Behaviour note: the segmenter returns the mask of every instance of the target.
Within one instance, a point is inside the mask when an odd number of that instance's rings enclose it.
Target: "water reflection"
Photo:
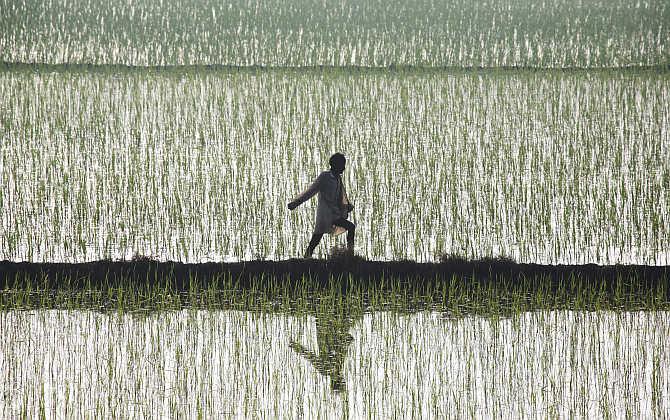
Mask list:
[[[509,319],[472,315],[446,318],[439,312],[398,313],[394,311],[348,312],[330,304],[299,314],[204,310],[164,311],[141,315],[74,310],[0,311],[0,378],[5,392],[0,394],[0,418],[50,417],[137,418],[450,418],[573,418],[665,418],[670,410],[670,372],[663,368],[670,363],[670,313],[662,311],[581,311],[559,310],[520,312]]]
[[[313,351],[291,339],[290,348],[310,362],[320,375],[330,377],[330,386],[332,390],[340,392],[345,390],[345,381],[342,373],[349,346],[354,339],[349,332],[355,321],[347,312],[335,311],[335,313],[319,312],[316,315],[317,343],[317,352]]]

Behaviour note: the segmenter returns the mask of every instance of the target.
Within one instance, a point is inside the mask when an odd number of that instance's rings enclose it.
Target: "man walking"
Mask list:
[[[318,193],[318,204],[314,231],[305,254],[305,258],[311,258],[313,251],[322,239],[323,234],[328,233],[334,236],[347,232],[347,249],[353,253],[353,249],[355,230],[355,224],[347,220],[348,214],[353,210],[353,206],[349,201],[341,177],[347,161],[342,153],[335,153],[329,158],[330,171],[324,171],[316,178],[308,188],[288,204],[288,208],[292,210]]]

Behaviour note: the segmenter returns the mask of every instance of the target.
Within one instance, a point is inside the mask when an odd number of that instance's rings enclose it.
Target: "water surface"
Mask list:
[[[458,318],[434,311],[411,314],[377,312],[360,315],[330,312],[301,315],[224,311],[195,311],[125,314],[75,310],[4,311],[0,315],[0,375],[3,385],[0,416],[63,417],[76,413],[99,417],[233,417],[294,418],[306,415],[334,417],[387,417],[408,416],[433,418],[492,417],[514,418],[553,415],[560,417],[642,417],[661,416],[670,410],[670,377],[667,368],[670,339],[670,317],[667,312],[545,311],[522,313],[506,318],[471,316]]]

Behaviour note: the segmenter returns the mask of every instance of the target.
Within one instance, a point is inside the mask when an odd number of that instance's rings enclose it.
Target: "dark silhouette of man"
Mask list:
[[[335,153],[329,158],[330,171],[323,171],[312,183],[308,188],[288,204],[288,208],[292,210],[318,193],[318,202],[315,226],[313,233],[304,257],[311,258],[313,251],[322,239],[323,234],[328,233],[335,236],[347,231],[347,247],[349,252],[353,253],[355,229],[355,224],[347,220],[349,212],[353,211],[353,205],[349,202],[341,177],[346,165],[346,160],[343,154]]]

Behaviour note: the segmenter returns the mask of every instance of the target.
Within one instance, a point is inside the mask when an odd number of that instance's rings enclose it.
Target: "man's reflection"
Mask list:
[[[335,391],[341,391],[345,390],[345,381],[342,372],[349,344],[353,341],[353,337],[348,333],[354,321],[348,314],[344,313],[335,314],[331,313],[316,313],[316,320],[318,354],[308,349],[295,341],[291,341],[290,346],[293,350],[307,359],[321,375],[330,376],[330,386]]]

